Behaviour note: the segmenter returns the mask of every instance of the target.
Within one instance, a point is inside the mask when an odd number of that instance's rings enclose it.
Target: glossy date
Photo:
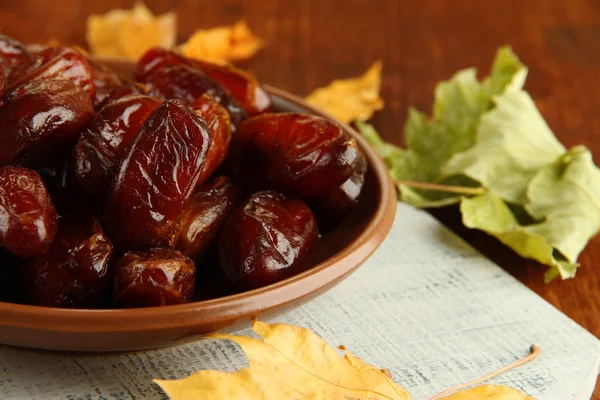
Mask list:
[[[94,99],[96,90],[92,67],[84,55],[72,48],[60,47],[48,47],[33,55],[33,61],[25,68],[20,68],[13,71],[9,77],[9,85],[6,90],[11,90],[15,88],[34,81],[56,79],[62,79],[70,81],[88,93],[91,99]]]
[[[93,101],[95,109],[98,110],[103,106],[105,101],[109,98],[113,91],[123,85],[122,81],[115,72],[101,64],[94,62],[88,61],[92,69],[93,82],[96,90]]]
[[[150,95],[163,99],[180,99],[190,103],[205,94],[209,95],[219,102],[229,113],[234,129],[247,115],[230,92],[195,66],[193,62],[166,50],[160,49],[154,49],[145,54],[138,63],[136,69],[136,79],[147,86]]]
[[[361,153],[357,158],[353,166],[353,172],[350,178],[342,184],[327,194],[319,198],[311,199],[308,203],[315,214],[319,223],[319,228],[324,228],[328,230],[333,228],[338,224],[351,212],[358,202],[362,193],[365,180],[365,175],[367,171],[367,160]]]
[[[304,114],[286,113],[262,114],[244,121],[232,139],[228,158],[229,166],[234,178],[254,188],[274,189],[295,195],[301,198],[311,198],[325,195],[346,181],[353,174],[353,164],[359,155],[359,151],[354,140],[336,124],[324,118]]]
[[[121,250],[145,250],[155,247],[166,247],[173,248],[179,235],[181,217],[201,174],[211,142],[209,131],[205,121],[187,104],[179,100],[170,100],[161,104],[148,118],[116,175],[108,195],[104,215],[108,232]]]
[[[60,157],[65,149],[72,145],[81,131],[93,117],[94,110],[90,97],[82,90],[69,81],[65,80],[36,80],[15,89],[5,95],[3,104],[0,108],[0,140],[2,144],[0,148],[0,165],[13,164],[22,164],[28,166],[42,166]]]
[[[200,178],[197,183],[202,183],[208,179],[222,163],[225,159],[229,148],[232,133],[231,130],[229,114],[215,99],[208,95],[204,95],[191,103],[191,107],[198,112],[206,121],[209,128],[212,140]]]
[[[190,200],[181,223],[181,232],[176,247],[185,255],[195,260],[201,258],[212,246],[225,220],[242,199],[242,190],[226,176],[221,176],[206,184],[199,187]]]
[[[196,271],[193,261],[176,250],[162,249],[152,249],[148,252],[130,252],[124,255],[115,265],[114,284],[114,301],[118,306],[131,308],[138,307],[147,307],[180,304],[191,300],[194,293]]]
[[[228,89],[249,116],[254,116],[268,111],[272,106],[270,96],[252,76],[232,66],[215,64],[204,61],[197,61],[199,68],[210,77]]]
[[[35,171],[20,167],[6,166],[0,169],[0,244],[14,254],[21,257],[31,257],[45,253],[56,235],[57,229],[57,213],[44,184],[39,174]]]
[[[230,65],[221,65],[199,60],[194,60],[187,58],[172,51],[162,48],[153,48],[146,52],[137,64],[136,73],[137,79],[141,79],[156,69],[175,64],[190,66],[204,73],[227,89],[235,99],[244,109],[246,113],[250,116],[265,112],[271,107],[271,100],[269,96],[256,80],[248,74]]]
[[[98,219],[87,216],[73,216],[60,221],[59,233],[47,253],[31,260],[25,266],[25,276],[28,298],[32,304],[55,307],[74,308],[94,308],[108,305],[110,285],[109,265],[113,256],[113,246],[111,240],[104,235]]]
[[[304,269],[306,259],[319,237],[315,216],[304,202],[274,191],[262,191],[254,194],[238,207],[227,220],[219,237],[219,258],[221,266],[227,277],[236,287],[247,290],[264,286],[284,279],[300,272]]]
[[[141,128],[151,113],[162,103],[154,98],[146,96],[128,96],[107,104],[90,123],[80,138],[71,155],[69,166],[69,170],[74,183],[92,199],[103,199],[110,184],[123,159],[128,153]]]
[[[23,44],[16,40],[5,35],[0,35],[0,63],[4,65],[6,69],[5,72],[7,77],[9,75],[12,69],[20,65],[26,66],[32,62],[31,56]]]

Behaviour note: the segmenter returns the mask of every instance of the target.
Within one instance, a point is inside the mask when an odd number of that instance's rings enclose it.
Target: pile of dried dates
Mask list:
[[[322,230],[331,229],[351,210],[360,197],[367,165],[354,140],[335,123],[312,115],[273,112],[270,97],[252,77],[232,67],[187,59],[174,52],[158,48],[149,50],[136,64],[133,80],[127,80],[74,49],[62,46],[29,48],[11,38],[0,35],[0,301],[69,308],[143,307],[178,304],[199,298],[198,280],[209,279],[203,271],[215,265],[232,293],[262,287],[301,272]]]

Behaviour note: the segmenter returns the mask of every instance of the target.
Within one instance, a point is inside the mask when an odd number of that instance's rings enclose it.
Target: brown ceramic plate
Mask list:
[[[352,214],[334,231],[323,236],[318,245],[311,263],[312,267],[302,273],[272,285],[243,293],[193,302],[181,305],[135,309],[94,310],[49,308],[0,302],[0,343],[10,345],[44,349],[76,351],[123,351],[165,347],[192,340],[203,334],[225,329],[231,330],[248,326],[253,317],[272,316],[290,309],[328,290],[348,276],[362,264],[382,242],[390,230],[395,215],[396,201],[395,190],[384,163],[361,137],[348,126],[341,124],[357,141],[367,158],[369,167],[362,199]],[[267,88],[278,111],[302,112],[328,117],[299,98],[277,89]],[[131,69],[131,65],[121,64],[117,68]]]

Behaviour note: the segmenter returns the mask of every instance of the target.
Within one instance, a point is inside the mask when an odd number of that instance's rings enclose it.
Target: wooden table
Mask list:
[[[181,42],[197,28],[228,24],[244,18],[256,34],[267,42],[267,47],[245,65],[263,82],[302,95],[336,78],[360,75],[374,60],[381,59],[385,64],[382,94],[388,106],[374,117],[373,123],[387,140],[402,143],[402,129],[408,105],[430,111],[435,84],[463,67],[475,66],[484,72],[488,70],[497,47],[509,43],[530,69],[527,87],[557,137],[568,147],[580,144],[588,146],[600,164],[600,56],[600,3],[582,0],[496,0],[421,0],[417,1],[377,0],[253,0],[210,0],[150,1],[146,3],[156,12],[176,9],[179,20],[178,36]],[[543,284],[545,268],[520,258],[486,235],[461,227],[458,213],[454,208],[434,212],[446,224],[544,298],[595,335],[600,337],[600,270],[593,264],[600,263],[600,237],[593,239],[580,257],[581,266],[576,279]],[[36,42],[56,39],[63,43],[85,45],[85,17],[90,13],[105,12],[114,7],[131,7],[132,1],[106,0],[100,1],[66,0],[60,1],[0,0],[0,25],[2,32],[26,42]],[[594,397],[600,399],[600,388]]]

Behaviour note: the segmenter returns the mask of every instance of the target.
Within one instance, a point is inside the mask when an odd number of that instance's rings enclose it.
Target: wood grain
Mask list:
[[[178,38],[182,41],[197,28],[230,24],[244,17],[256,34],[267,41],[267,47],[251,60],[242,65],[264,82],[303,95],[335,78],[359,75],[376,59],[384,61],[383,96],[387,103],[386,108],[374,117],[373,122],[387,140],[402,143],[401,133],[408,105],[429,111],[434,85],[460,68],[475,66],[481,71],[487,71],[498,46],[509,43],[530,68],[527,86],[553,131],[567,147],[582,143],[591,149],[596,161],[600,163],[600,99],[596,92],[600,86],[600,3],[587,1],[539,0],[456,0],[450,1],[428,0],[415,1],[379,0],[306,0],[295,2],[283,0],[193,0],[147,1],[154,11],[176,10],[179,21]],[[600,270],[594,265],[600,263],[600,237],[593,239],[580,257],[581,267],[575,280],[543,284],[543,267],[521,259],[485,235],[461,227],[456,210],[450,209],[434,212],[438,218],[544,298],[595,335],[600,337]],[[85,45],[85,17],[90,13],[104,12],[115,7],[130,7],[133,1],[106,0],[102,1],[67,0],[47,2],[32,0],[1,0],[0,5],[0,31],[26,42],[36,42],[56,39],[63,43]],[[600,389],[594,397],[600,399]]]

